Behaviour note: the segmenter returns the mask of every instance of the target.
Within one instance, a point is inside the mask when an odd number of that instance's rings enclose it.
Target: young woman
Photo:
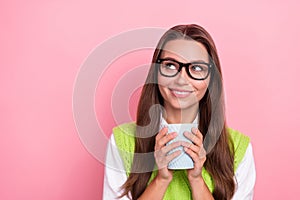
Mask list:
[[[152,63],[139,101],[136,122],[120,125],[114,129],[108,147],[105,173],[103,199],[109,199],[195,199],[252,199],[255,181],[255,170],[252,147],[247,136],[227,127],[225,117],[224,98],[221,68],[215,45],[209,33],[203,28],[194,24],[188,25],[179,25],[172,28],[165,33],[160,40],[154,53]],[[176,147],[183,147],[185,153],[191,157],[194,163],[194,168],[183,170],[170,170],[167,165],[174,159],[181,155],[181,151],[169,152]],[[177,136],[176,132],[168,133],[168,124],[195,123],[198,127],[184,133],[185,137],[192,141],[192,144],[182,141],[175,142],[170,145],[166,145]]]

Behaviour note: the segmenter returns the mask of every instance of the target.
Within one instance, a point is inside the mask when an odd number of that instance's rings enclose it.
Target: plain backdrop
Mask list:
[[[5,200],[29,199],[58,200],[102,200],[103,170],[103,163],[96,159],[83,144],[78,135],[73,117],[72,98],[74,82],[82,64],[92,50],[107,39],[122,32],[138,28],[149,27],[169,28],[177,24],[196,23],[205,27],[215,39],[223,70],[226,96],[227,119],[229,126],[241,131],[251,137],[256,162],[257,178],[255,189],[255,199],[296,199],[299,195],[298,184],[300,164],[299,159],[299,133],[300,125],[299,86],[300,18],[298,1],[174,1],[132,1],[34,0],[20,1],[0,1],[0,159],[0,199]],[[114,87],[116,76],[112,73],[101,80],[95,96],[95,111],[106,136],[110,136],[112,127],[116,125],[112,114],[109,93]],[[149,62],[151,58],[152,50],[137,52],[124,56],[113,63],[111,69],[119,69],[118,77],[135,66]],[[131,95],[129,111],[133,118],[139,94],[138,90]]]

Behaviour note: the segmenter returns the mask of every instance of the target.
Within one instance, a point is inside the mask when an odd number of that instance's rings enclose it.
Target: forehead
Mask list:
[[[166,43],[163,49],[161,56],[161,58],[171,57],[181,62],[188,62],[197,61],[202,60],[200,61],[208,62],[209,60],[208,54],[204,45],[199,42],[192,40],[179,39],[177,40],[172,40]]]

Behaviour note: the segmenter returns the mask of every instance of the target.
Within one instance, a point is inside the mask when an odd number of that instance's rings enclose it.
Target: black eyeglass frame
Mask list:
[[[183,63],[178,61],[174,59],[166,58],[168,59],[158,59],[157,62],[160,66],[163,61],[172,61],[180,65],[179,66],[177,73],[173,75],[166,75],[162,73],[161,68],[162,67],[158,66],[160,74],[163,76],[168,77],[174,77],[178,75],[184,66],[184,69],[185,67],[187,73],[189,77],[195,80],[203,80],[207,79],[213,66],[213,64],[211,63],[199,62]],[[194,78],[191,74],[189,70],[189,66],[193,64],[203,64],[208,66],[208,72],[206,76],[207,77],[199,78]]]

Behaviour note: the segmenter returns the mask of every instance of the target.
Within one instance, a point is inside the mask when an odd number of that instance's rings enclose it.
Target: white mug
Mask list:
[[[184,150],[182,146],[178,146],[180,147],[175,148],[169,152],[169,154],[174,152],[175,151],[180,150],[181,152],[181,154],[177,157],[172,160],[168,165],[168,169],[190,169],[194,168],[194,163],[192,159]],[[191,130],[193,127],[198,128],[197,124],[168,124],[167,129],[168,127],[168,133],[176,132],[178,134],[177,135],[174,139],[167,143],[167,145],[172,143],[176,141],[183,141],[187,142],[192,143],[192,141],[185,137],[183,133],[186,132],[192,132]]]

